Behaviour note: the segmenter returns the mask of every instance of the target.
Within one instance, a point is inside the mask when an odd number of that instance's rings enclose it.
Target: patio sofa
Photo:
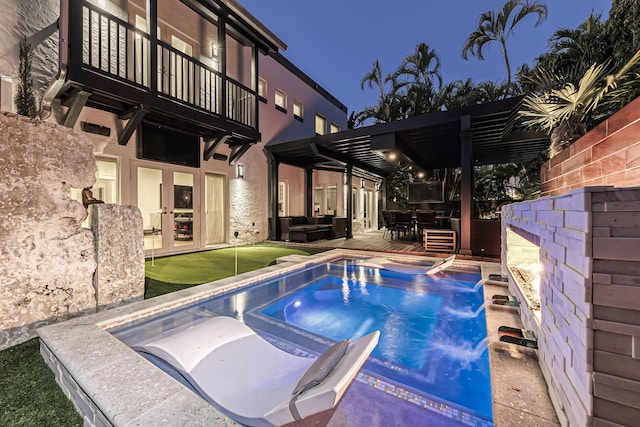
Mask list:
[[[280,217],[281,233],[281,240],[288,241],[295,241],[308,242],[323,239],[331,239],[345,236],[346,222],[346,218],[335,217],[327,215],[322,217],[290,216],[292,217]]]

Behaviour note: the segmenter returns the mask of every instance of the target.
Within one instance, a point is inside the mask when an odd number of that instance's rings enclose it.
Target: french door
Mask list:
[[[199,172],[189,168],[180,167],[173,165],[162,165],[141,161],[134,161],[132,165],[132,176],[133,192],[137,206],[140,210],[143,218],[144,240],[145,252],[149,255],[153,253],[158,254],[163,254],[193,249],[200,246],[200,187]]]

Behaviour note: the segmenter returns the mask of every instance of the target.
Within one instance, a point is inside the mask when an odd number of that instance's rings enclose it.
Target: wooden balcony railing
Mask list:
[[[255,91],[224,75],[209,66],[161,41],[152,39],[145,32],[90,3],[82,0],[82,66],[111,79],[115,79],[149,93],[158,95],[189,106],[233,121],[255,129],[257,121],[257,95]],[[153,76],[152,64],[158,64]]]

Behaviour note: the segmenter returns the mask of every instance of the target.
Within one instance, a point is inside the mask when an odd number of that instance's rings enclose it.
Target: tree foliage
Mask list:
[[[34,84],[31,71],[33,56],[33,51],[31,46],[26,39],[20,40],[19,49],[19,81],[17,93],[14,98],[18,114],[33,118],[37,112],[34,91]]]
[[[462,56],[466,61],[470,55],[474,56],[481,60],[484,60],[483,50],[486,45],[496,42],[499,43],[507,72],[507,81],[506,86],[508,91],[511,85],[511,66],[508,55],[507,48],[507,40],[514,32],[515,27],[526,17],[533,14],[537,15],[536,27],[540,26],[546,19],[548,10],[546,4],[537,0],[533,1],[523,0],[507,0],[502,9],[495,11],[488,11],[480,15],[477,29],[468,36],[462,47]]]

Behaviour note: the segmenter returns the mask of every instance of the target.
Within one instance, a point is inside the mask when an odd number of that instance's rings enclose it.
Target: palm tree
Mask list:
[[[377,105],[374,107],[367,107],[357,115],[359,120],[358,123],[362,124],[366,119],[373,118],[376,123],[384,122],[388,122],[392,120],[390,104],[393,97],[392,95],[393,89],[390,94],[385,92],[386,87],[390,82],[392,87],[394,87],[392,75],[388,74],[384,75],[380,64],[377,59],[373,64],[372,70],[364,75],[361,81],[361,89],[364,90],[366,85],[371,89],[378,88],[379,96]]]
[[[613,54],[608,35],[606,22],[602,20],[601,14],[592,12],[583,23],[575,29],[563,28],[556,30],[549,40],[550,50],[538,57],[536,66],[547,69],[561,69],[579,67],[585,72],[593,63],[603,63]]]
[[[394,83],[394,91],[398,97],[402,97],[401,104],[405,106],[405,111],[406,117],[418,115],[431,112],[437,109],[436,100],[437,88],[440,88],[442,84],[442,77],[440,72],[441,62],[438,54],[425,43],[416,44],[415,52],[406,57],[392,77]]]
[[[522,122],[525,126],[542,128],[551,133],[550,158],[583,135],[599,120],[620,108],[629,90],[637,89],[639,83],[637,74],[633,72],[634,66],[640,62],[640,49],[630,60],[617,71],[610,61],[599,64],[594,64],[583,73],[576,69],[558,73],[539,69],[529,78],[540,91],[526,95],[519,114],[526,119]]]
[[[543,23],[547,16],[547,8],[546,4],[537,0],[530,2],[527,0],[508,0],[500,11],[488,11],[480,15],[479,20],[478,28],[469,35],[462,48],[462,56],[466,61],[469,55],[476,56],[481,60],[484,60],[482,49],[488,43],[495,42],[499,42],[507,71],[507,92],[511,85],[511,68],[507,52],[506,41],[509,36],[513,34],[515,26],[527,16],[531,14],[537,14],[538,16],[535,26],[537,27]]]

